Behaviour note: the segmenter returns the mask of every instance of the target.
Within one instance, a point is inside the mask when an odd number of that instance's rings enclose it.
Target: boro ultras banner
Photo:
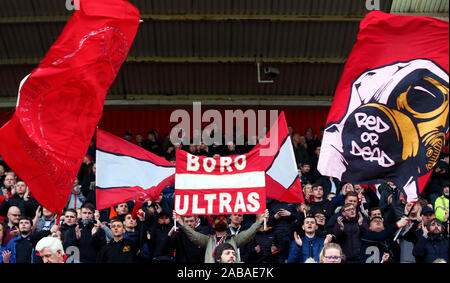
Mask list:
[[[287,127],[284,112],[282,112],[268,133],[248,154],[214,157],[196,156],[182,150],[176,151],[175,198],[175,210],[179,215],[226,214],[236,213],[243,214],[258,214],[264,212],[266,205],[266,197],[268,197],[287,202],[304,202],[291,141]]]
[[[0,154],[16,174],[25,181],[36,200],[47,209],[55,213],[61,213],[69,197],[73,183],[94,133],[96,126],[102,115],[104,101],[109,87],[115,79],[122,64],[125,60],[136,34],[140,19],[139,10],[125,0],[80,0],[79,7],[67,23],[62,33],[36,69],[21,82],[17,106],[13,118],[0,129]]]
[[[131,200],[136,200],[148,198],[153,201],[157,201],[163,189],[167,186],[173,185],[174,181],[175,165],[161,157],[154,154],[134,144],[103,130],[97,129],[96,170],[96,209],[101,210]]]
[[[175,197],[175,208],[178,214],[183,215],[208,214],[253,213],[264,213],[266,200],[265,193],[265,174],[264,170],[256,161],[259,153],[255,151],[247,155],[243,155],[215,157],[195,156],[181,150],[177,150],[176,154]]]
[[[324,135],[317,169],[324,175],[337,177],[343,181],[362,184],[374,184],[391,181],[404,191],[409,201],[416,201],[438,159],[448,134],[449,92],[449,22],[427,17],[392,15],[377,11],[368,14],[361,23],[357,41],[347,61],[330,110]]]

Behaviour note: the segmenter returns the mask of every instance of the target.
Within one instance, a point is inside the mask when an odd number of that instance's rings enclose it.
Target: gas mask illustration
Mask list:
[[[334,159],[338,162],[339,174],[338,178],[360,183],[380,183],[389,180],[412,195],[417,196],[417,179],[432,170],[438,159],[445,142],[449,126],[448,120],[449,110],[449,75],[433,61],[425,59],[416,59],[406,62],[399,62],[366,71],[355,80],[352,85],[350,98],[345,115],[336,123],[328,124],[325,133],[333,138],[327,140],[328,145],[322,145],[322,150],[327,147],[327,154],[332,154]]]

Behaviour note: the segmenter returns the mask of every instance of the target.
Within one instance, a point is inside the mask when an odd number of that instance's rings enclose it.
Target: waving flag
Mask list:
[[[348,59],[340,81],[337,87],[334,100],[330,110],[324,135],[317,169],[324,175],[336,177],[343,181],[362,184],[374,184],[391,181],[404,191],[408,201],[416,201],[437,161],[448,134],[449,92],[449,23],[438,19],[416,16],[398,16],[376,11],[368,14],[361,23],[357,41]]]
[[[11,168],[26,182],[37,201],[49,210],[59,214],[66,204],[74,181],[102,113],[104,101],[108,89],[116,77],[120,67],[126,58],[136,33],[140,20],[139,11],[125,0],[80,0],[80,10],[76,10],[67,23],[62,33],[37,68],[23,80],[20,86],[17,106],[13,118],[0,129],[0,154]]]
[[[283,111],[266,136],[248,154],[216,157],[195,156],[181,150],[177,150],[176,155],[175,196],[175,209],[179,215],[206,214],[228,214],[233,213],[248,214],[263,213],[265,209],[266,197],[288,202],[304,202],[292,145]]]
[[[285,202],[296,203],[304,203],[304,200],[296,163],[291,138],[288,130],[284,111],[282,111],[277,120],[268,133],[252,150],[260,152],[260,163],[263,159],[266,175],[266,197]]]
[[[164,159],[136,145],[102,130],[97,129],[96,171],[96,208],[100,210],[131,200],[137,200],[147,198],[156,201],[163,189],[167,186],[174,184],[175,165]]]

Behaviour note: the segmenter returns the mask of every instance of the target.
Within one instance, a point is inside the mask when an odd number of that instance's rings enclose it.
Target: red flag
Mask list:
[[[448,135],[449,87],[449,22],[427,17],[391,15],[376,11],[367,14],[366,18],[361,22],[357,41],[347,61],[330,110],[322,144],[318,167],[321,174],[336,177],[343,181],[361,184],[375,184],[391,181],[404,191],[409,201],[415,201],[421,193],[445,143],[445,135]]]
[[[304,203],[304,200],[301,185],[291,139],[287,126],[284,110],[279,115],[276,123],[271,128],[266,137],[261,140],[252,150],[259,150],[260,156],[266,160],[265,164],[269,164],[266,168],[266,197],[285,202],[296,203]]]
[[[204,214],[224,214],[237,213],[248,214],[263,213],[265,209],[266,196],[278,200],[288,202],[304,202],[293,149],[283,111],[266,136],[247,154],[217,157],[195,156],[181,150],[177,150],[176,155],[175,196],[175,209],[179,215]]]
[[[80,10],[76,10],[67,23],[62,33],[38,67],[21,83],[17,107],[12,119],[0,129],[0,152],[7,164],[26,182],[37,201],[53,213],[60,213],[66,204],[75,178],[94,132],[96,126],[102,114],[104,100],[108,89],[114,80],[127,55],[136,33],[140,21],[139,11],[125,0],[82,0],[80,4]]]
[[[153,201],[157,200],[162,190],[167,186],[174,184],[175,165],[164,159],[136,145],[102,130],[97,129],[96,171],[96,209],[103,209],[131,200],[137,200],[149,198]]]

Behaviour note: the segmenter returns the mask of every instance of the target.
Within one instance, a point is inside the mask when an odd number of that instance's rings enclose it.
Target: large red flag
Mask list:
[[[366,18],[361,22],[357,41],[346,63],[343,74],[337,87],[334,100],[329,113],[318,164],[319,171],[324,175],[333,176],[345,181],[361,184],[374,184],[391,181],[404,191],[409,201],[416,201],[438,159],[448,134],[449,92],[449,22],[436,19],[418,16],[399,16],[376,11],[367,14]]]
[[[52,212],[60,213],[66,204],[73,183],[103,110],[104,100],[108,89],[116,77],[121,65],[125,60],[136,33],[140,20],[139,11],[125,0],[80,0],[80,10],[76,10],[67,23],[62,33],[38,67],[21,83],[17,107],[12,119],[0,129],[0,153],[9,166],[26,182],[37,201]]]
[[[100,210],[106,208],[131,200],[138,200],[148,198],[155,202],[164,188],[174,184],[175,165],[164,159],[136,145],[102,130],[97,129],[96,172],[96,208]]]

